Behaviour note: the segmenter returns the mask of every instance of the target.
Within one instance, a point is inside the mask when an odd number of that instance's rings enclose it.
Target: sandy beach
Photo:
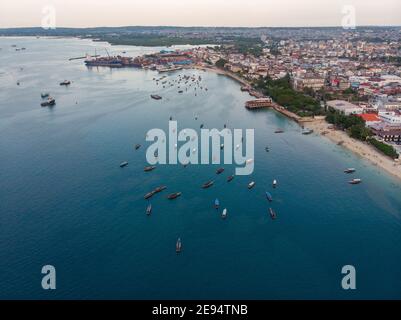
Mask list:
[[[345,148],[355,153],[361,157],[366,159],[374,165],[384,170],[390,174],[400,179],[401,179],[401,163],[397,163],[391,158],[386,156],[378,151],[372,146],[366,143],[359,141],[348,136],[347,133],[339,130],[329,129],[329,124],[323,120],[308,122],[304,125],[313,130],[318,134],[323,137],[325,137],[337,144],[341,144]]]

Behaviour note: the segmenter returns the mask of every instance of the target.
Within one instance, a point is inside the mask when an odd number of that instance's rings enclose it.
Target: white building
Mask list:
[[[379,111],[379,117],[386,123],[392,126],[401,126],[401,117],[400,115],[395,113],[396,112]]]
[[[364,108],[343,100],[333,100],[327,102],[327,105],[332,108],[338,111],[342,112],[346,115],[357,114],[362,114],[364,110]]]

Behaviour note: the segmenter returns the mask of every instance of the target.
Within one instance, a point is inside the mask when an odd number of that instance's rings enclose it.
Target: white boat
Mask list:
[[[122,162],[120,165],[121,168],[128,166],[128,162],[124,161],[126,162]]]
[[[360,179],[354,179],[348,182],[351,184],[356,185],[361,183],[363,181]]]
[[[273,180],[273,187],[276,188],[278,183],[277,180]]]
[[[309,135],[313,133],[314,131],[315,130],[308,128],[306,128],[302,130],[302,134],[305,135]]]
[[[176,245],[176,253],[180,253],[182,250],[182,245],[181,238],[178,238]]]
[[[248,186],[248,189],[252,189],[255,185],[256,184],[253,180]]]
[[[223,219],[227,218],[227,209],[224,209],[222,213],[222,217]]]

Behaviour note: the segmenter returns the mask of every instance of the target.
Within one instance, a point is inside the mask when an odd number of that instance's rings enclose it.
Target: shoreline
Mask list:
[[[401,180],[401,163],[397,163],[393,160],[380,152],[372,146],[364,142],[349,137],[347,133],[343,131],[333,129],[329,129],[330,124],[323,120],[316,120],[307,123],[309,128],[314,130],[315,133],[324,138],[325,137],[332,142],[345,148],[363,159],[367,160],[370,164],[383,170],[392,176]]]
[[[303,118],[287,110],[275,102],[271,108],[298,123],[299,126],[304,125],[311,129],[322,138],[326,137],[331,142],[342,146],[349,151],[366,160],[373,166],[383,169],[384,171],[392,176],[401,180],[401,163],[396,163],[394,160],[380,152],[372,146],[361,141],[349,137],[347,133],[343,131],[333,129],[329,129],[330,124],[325,121],[325,119],[308,118]],[[251,85],[248,81],[237,76],[227,71],[218,69],[213,67],[195,66],[195,69],[214,72],[218,74],[224,75],[238,82],[243,85]]]

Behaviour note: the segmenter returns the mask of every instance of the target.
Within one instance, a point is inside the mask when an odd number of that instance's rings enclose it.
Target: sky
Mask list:
[[[0,0],[0,28],[13,27],[27,27],[40,26],[46,11],[46,6],[51,6],[55,9],[56,27],[132,26],[199,26],[284,27],[317,26],[341,26],[344,15],[342,11],[345,5],[352,5],[355,9],[356,25],[401,25],[401,0]]]

